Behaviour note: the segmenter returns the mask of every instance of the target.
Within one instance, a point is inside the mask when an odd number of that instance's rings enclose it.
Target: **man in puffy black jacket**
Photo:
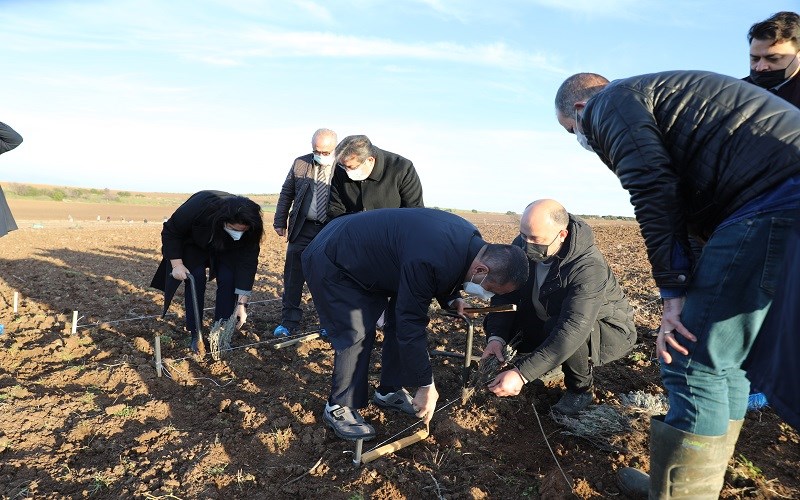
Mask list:
[[[598,366],[619,359],[631,350],[636,340],[633,311],[603,255],[595,245],[593,230],[580,218],[570,214],[556,200],[544,199],[531,203],[522,214],[519,234],[512,244],[525,249],[529,262],[529,278],[521,289],[513,293],[492,298],[492,305],[517,304],[517,311],[513,313],[493,313],[486,316],[483,327],[489,339],[483,357],[495,356],[503,362],[502,347],[517,335],[522,334],[517,350],[527,354],[515,362],[516,368],[500,373],[489,387],[498,396],[518,395],[524,383],[538,379],[547,372],[561,366],[567,391],[552,409],[560,414],[575,415],[592,402],[592,375],[590,363]]]
[[[756,338],[772,299],[789,229],[800,214],[800,110],[780,98],[741,80],[702,71],[675,71],[633,77],[609,83],[603,76],[589,73],[576,74],[564,81],[556,96],[557,121],[587,149],[596,153],[628,189],[646,245],[654,277],[664,303],[656,350],[661,361],[662,380],[669,393],[670,409],[666,416],[651,419],[650,477],[633,469],[622,470],[619,483],[625,493],[640,495],[648,490],[651,498],[665,498],[669,491],[696,498],[717,498],[746,410],[749,383],[741,366]],[[698,261],[693,263],[688,241],[690,235],[706,241]]]

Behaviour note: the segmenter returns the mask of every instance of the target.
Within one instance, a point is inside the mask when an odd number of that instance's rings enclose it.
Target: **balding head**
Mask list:
[[[610,81],[599,74],[591,73],[578,73],[566,79],[558,89],[555,99],[555,105],[557,113],[563,116],[571,116],[573,112],[575,103],[585,102],[605,88]]]
[[[547,251],[543,253],[547,256],[556,255],[568,234],[567,228],[569,221],[569,215],[565,208],[556,200],[548,199],[542,199],[533,202],[527,206],[521,217],[520,224],[520,235],[526,243],[531,244],[536,248],[542,249],[546,245]],[[532,253],[528,252],[530,259]]]

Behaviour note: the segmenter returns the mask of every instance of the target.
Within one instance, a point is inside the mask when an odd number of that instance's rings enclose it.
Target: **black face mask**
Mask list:
[[[551,258],[553,256],[548,254],[548,248],[555,242],[559,235],[555,235],[557,236],[552,240],[550,244],[540,244],[532,243],[522,240],[521,245],[526,254],[528,259],[534,262],[543,262]]]
[[[786,71],[794,61],[794,57],[785,68],[776,70],[766,71],[756,71],[751,69],[750,74],[750,78],[755,85],[767,89],[772,89],[787,80],[785,76]]]

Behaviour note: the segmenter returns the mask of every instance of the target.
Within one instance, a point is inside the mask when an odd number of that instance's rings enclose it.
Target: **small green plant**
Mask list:
[[[739,470],[748,478],[754,480],[762,480],[764,479],[762,470],[758,467],[751,461],[744,456],[745,455],[740,454],[737,460],[739,464]]]
[[[224,463],[224,464],[217,465],[209,467],[206,469],[206,473],[210,476],[218,476],[222,475],[229,464],[228,463]]]
[[[125,405],[122,409],[118,411],[115,415],[118,416],[125,418],[129,418],[136,414],[136,408]]]
[[[174,339],[170,336],[165,334],[166,335],[160,335],[160,342],[163,347],[171,348],[172,347],[174,343]]]
[[[647,361],[648,357],[645,353],[638,351],[634,351],[628,355],[628,359],[629,359],[634,362],[640,362]]]
[[[102,473],[97,473],[93,476],[91,485],[89,487],[89,492],[90,496],[95,494],[104,489],[108,489],[110,482]]]
[[[363,493],[359,492],[353,492],[348,498],[348,500],[364,500],[365,497],[364,497]]]

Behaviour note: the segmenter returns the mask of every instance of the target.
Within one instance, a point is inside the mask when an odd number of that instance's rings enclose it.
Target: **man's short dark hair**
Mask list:
[[[791,42],[797,50],[800,50],[800,15],[794,12],[787,11],[783,11],[772,15],[766,20],[753,24],[748,33],[748,43],[752,43],[754,39],[758,40],[773,41],[772,46],[776,43]]]
[[[591,73],[578,73],[567,78],[558,89],[555,100],[556,110],[563,116],[568,117],[572,112],[575,103],[585,101],[597,94],[609,83],[609,80],[599,74]]]
[[[509,284],[513,284],[517,290],[524,285],[528,278],[529,266],[527,257],[522,249],[516,246],[505,244],[488,244],[481,259],[484,264],[489,268],[489,273],[486,279],[490,282],[500,285]]]
[[[374,156],[372,143],[366,135],[352,135],[344,138],[336,147],[337,161],[341,162],[355,156],[359,162],[363,163],[368,157]]]

